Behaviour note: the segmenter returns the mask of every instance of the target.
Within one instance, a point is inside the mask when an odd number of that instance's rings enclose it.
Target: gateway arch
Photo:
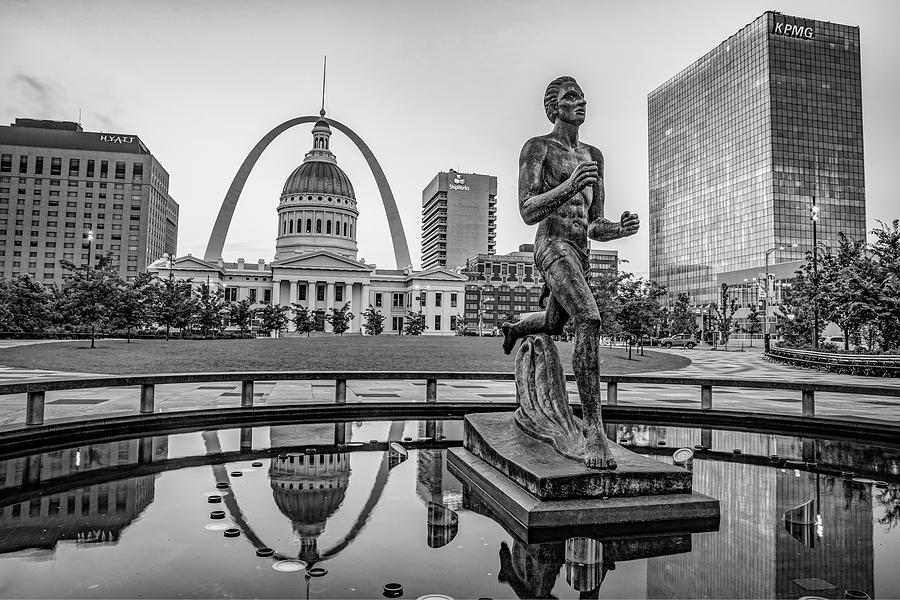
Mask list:
[[[204,260],[215,261],[221,257],[226,237],[236,205],[250,172],[265,149],[276,137],[294,126],[324,120],[332,127],[340,131],[353,141],[367,162],[376,181],[385,210],[392,239],[396,265],[397,269],[403,269],[412,263],[400,215],[386,177],[380,165],[372,152],[362,139],[351,129],[338,121],[322,116],[303,116],[286,121],[270,131],[258,142],[245,159],[233,180],[222,203],[205,251]]]

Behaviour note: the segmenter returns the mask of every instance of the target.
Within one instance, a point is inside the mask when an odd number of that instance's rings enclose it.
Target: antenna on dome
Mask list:
[[[324,117],[325,113],[324,105],[325,99],[326,81],[327,59],[325,55],[323,63],[323,73],[322,96],[322,101],[320,113],[320,116]]]

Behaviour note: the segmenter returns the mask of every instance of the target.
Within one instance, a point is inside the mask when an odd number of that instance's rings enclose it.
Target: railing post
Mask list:
[[[335,404],[346,404],[346,379],[337,379],[335,385]]]
[[[815,416],[815,405],[814,390],[802,390],[802,412],[803,416]]]
[[[142,384],[141,388],[140,407],[140,413],[145,414],[154,412],[155,388],[155,384]]]
[[[701,409],[712,409],[712,385],[701,385]]]
[[[249,407],[253,406],[254,398],[254,381],[251,380],[247,381],[242,381],[241,404],[242,407]]]
[[[437,379],[426,379],[426,402],[433,403],[437,401]]]
[[[27,392],[26,419],[26,425],[42,425],[44,421],[44,410],[45,392],[41,391]]]
[[[609,381],[607,384],[607,406],[617,406],[618,402],[617,395],[617,382],[613,381]]]

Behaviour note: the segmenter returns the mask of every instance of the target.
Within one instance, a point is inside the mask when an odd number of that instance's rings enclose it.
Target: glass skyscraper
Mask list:
[[[766,251],[784,244],[788,248],[771,254],[771,263],[799,260],[812,246],[811,208],[814,198],[821,214],[816,227],[819,244],[834,244],[839,230],[856,239],[865,237],[865,199],[859,28],[767,12],[649,94],[650,277],[669,288],[670,298],[687,291],[695,304],[717,302],[716,278],[721,273],[763,266]]]

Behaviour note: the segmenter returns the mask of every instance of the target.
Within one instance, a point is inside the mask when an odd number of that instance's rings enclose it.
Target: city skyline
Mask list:
[[[900,156],[900,121],[891,108],[900,90],[897,42],[890,30],[900,11],[894,3],[784,2],[777,6],[755,1],[731,7],[700,1],[679,3],[641,2],[630,5],[568,2],[558,10],[598,27],[573,34],[568,18],[549,19],[546,5],[497,2],[483,7],[469,2],[447,11],[436,5],[395,2],[374,6],[352,2],[328,5],[273,3],[250,7],[235,3],[163,4],[76,2],[68,4],[1,2],[0,48],[10,60],[0,66],[0,78],[7,92],[0,101],[0,119],[5,125],[20,117],[78,121],[79,109],[84,130],[138,134],[171,173],[170,192],[181,207],[178,254],[201,256],[225,192],[246,153],[270,128],[292,117],[315,114],[320,107],[322,57],[328,55],[329,70],[325,110],[360,133],[382,164],[397,201],[415,266],[420,266],[421,191],[436,172],[452,169],[498,176],[497,253],[505,253],[533,240],[533,229],[522,224],[516,201],[517,158],[523,142],[550,129],[540,102],[546,82],[563,72],[577,77],[590,103],[582,138],[605,152],[608,219],[628,209],[645,218],[644,229],[633,238],[594,247],[618,250],[625,270],[648,275],[647,94],[767,10],[861,27],[867,214],[866,229],[898,216],[890,196],[890,169]],[[283,183],[308,149],[309,129],[299,126],[269,146],[248,181],[223,250],[226,260],[274,257],[276,208]],[[356,190],[360,208],[359,256],[384,268],[394,266],[390,247],[382,242],[389,231],[375,183],[361,155],[346,138],[336,134],[333,147]]]

